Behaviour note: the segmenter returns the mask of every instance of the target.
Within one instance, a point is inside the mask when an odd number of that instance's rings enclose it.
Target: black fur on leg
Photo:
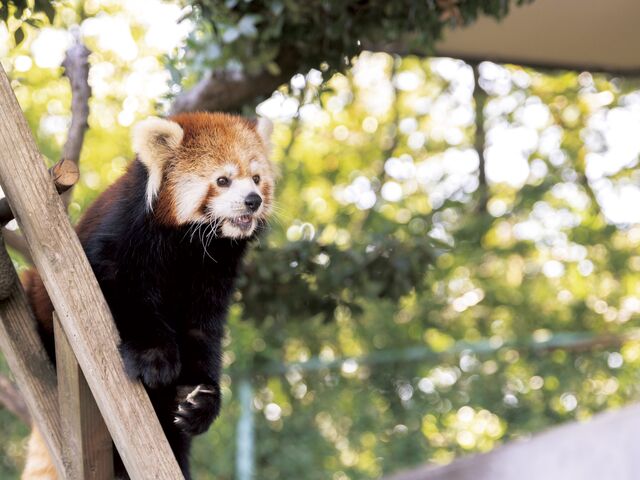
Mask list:
[[[152,389],[168,385],[174,382],[180,373],[181,369],[181,364],[178,350],[175,344],[168,343],[164,345],[147,348],[141,348],[130,342],[123,342],[120,346],[120,352],[122,356],[126,372],[132,379],[139,379],[147,386]]]

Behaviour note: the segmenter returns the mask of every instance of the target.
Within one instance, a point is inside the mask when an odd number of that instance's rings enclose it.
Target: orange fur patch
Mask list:
[[[27,458],[25,467],[20,480],[57,480],[58,476],[56,470],[45,443],[38,429],[34,427],[31,434],[28,444]]]

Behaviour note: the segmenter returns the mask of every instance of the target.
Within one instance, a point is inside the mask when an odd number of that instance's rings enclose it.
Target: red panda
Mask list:
[[[122,177],[97,198],[78,224],[77,233],[111,310],[121,338],[120,350],[127,373],[143,382],[184,475],[190,479],[188,457],[192,436],[203,433],[218,415],[221,401],[220,378],[224,324],[237,272],[249,242],[264,228],[273,205],[274,169],[268,157],[271,125],[267,120],[252,121],[241,117],[217,113],[190,113],[177,115],[167,119],[149,118],[135,126],[132,139],[136,158]],[[24,282],[49,356],[55,361],[51,319],[53,308],[38,274],[31,271]],[[22,478],[26,480],[55,478],[50,459],[42,460],[44,449],[40,436],[35,430],[29,445],[27,465]],[[115,467],[118,478],[127,478],[121,463],[116,457]]]

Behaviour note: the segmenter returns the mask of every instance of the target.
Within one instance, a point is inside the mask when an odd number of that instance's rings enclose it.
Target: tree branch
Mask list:
[[[67,51],[63,62],[64,74],[70,81],[72,95],[71,104],[71,124],[69,128],[67,139],[63,147],[62,160],[55,165],[50,170],[58,191],[62,196],[66,206],[69,203],[73,186],[77,181],[79,177],[78,165],[85,134],[88,127],[89,101],[91,94],[91,89],[88,82],[89,68],[88,58],[91,52],[82,42],[77,29],[74,33],[74,43]],[[2,233],[7,245],[18,252],[27,260],[32,261],[27,244],[19,233],[3,228]],[[7,199],[5,198],[0,201],[0,224],[4,225],[13,218]]]
[[[268,96],[281,85],[289,81],[292,76],[299,70],[300,65],[299,56],[291,49],[284,47],[275,61],[281,71],[276,76],[266,71],[253,75],[247,75],[241,72],[217,71],[210,72],[191,89],[180,94],[174,101],[170,110],[170,114],[193,111],[238,111],[245,105],[253,103],[259,98]]]
[[[67,138],[63,148],[62,159],[69,160],[78,166],[85,134],[88,128],[89,102],[91,95],[91,89],[88,82],[90,64],[88,58],[91,52],[81,41],[78,29],[74,31],[74,43],[67,51],[63,62],[64,74],[69,80],[72,92],[71,105],[72,116]],[[73,189],[69,189],[63,196],[64,205],[69,205]]]
[[[69,80],[72,92],[71,107],[72,116],[67,138],[62,153],[62,158],[78,164],[86,130],[88,129],[89,101],[91,94],[91,89],[88,82],[89,68],[88,58],[91,52],[82,42],[78,32],[74,32],[75,42],[67,51],[63,62],[64,74]]]
[[[246,76],[240,73],[218,72],[210,72],[191,89],[178,96],[175,100],[170,111],[171,114],[193,111],[237,111],[244,105],[252,102],[257,98],[269,95],[281,85],[290,79],[289,72],[274,76],[267,72],[252,76]]]
[[[33,264],[33,262],[29,249],[27,242],[24,238],[19,232],[14,230],[10,230],[6,228],[2,228],[2,236],[4,239],[6,245],[17,252],[29,263]]]
[[[474,84],[473,97],[475,104],[475,125],[476,129],[474,146],[478,156],[479,161],[478,174],[479,186],[478,190],[479,194],[479,199],[476,208],[478,213],[486,213],[489,196],[489,189],[486,176],[485,145],[486,141],[486,137],[484,125],[484,110],[487,100],[487,95],[480,85],[480,72],[478,63],[473,63],[472,66],[474,78]]]
[[[31,425],[31,417],[26,404],[21,394],[15,384],[4,375],[0,374],[0,403],[7,410],[12,413],[26,424]]]

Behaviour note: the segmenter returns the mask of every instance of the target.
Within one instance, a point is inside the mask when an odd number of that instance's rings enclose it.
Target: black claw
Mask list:
[[[205,432],[218,415],[220,410],[221,396],[219,388],[209,385],[202,384],[195,387],[179,387],[179,390],[182,394],[175,413],[174,423],[178,429],[187,434],[192,435],[197,435]]]

